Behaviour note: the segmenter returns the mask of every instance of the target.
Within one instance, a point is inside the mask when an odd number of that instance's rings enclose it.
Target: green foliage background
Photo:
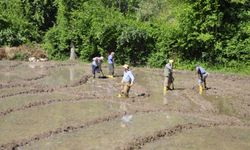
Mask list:
[[[177,67],[192,68],[195,63],[200,63],[211,68],[228,68],[234,71],[250,72],[250,1],[246,0],[142,0],[0,0],[0,46],[16,46],[28,43],[40,43],[49,55],[50,59],[56,59],[63,60],[68,58],[70,54],[70,44],[73,43],[76,48],[76,52],[80,59],[85,61],[89,61],[95,56],[102,55],[106,57],[110,51],[116,51],[116,63],[122,64],[127,63],[138,66],[143,65],[148,65],[154,67],[163,67],[169,58],[175,59]]]

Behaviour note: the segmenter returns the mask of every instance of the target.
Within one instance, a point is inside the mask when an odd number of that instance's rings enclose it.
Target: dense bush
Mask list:
[[[133,65],[148,65],[158,67],[162,67],[167,61],[167,59],[175,59],[178,65],[192,64],[198,62],[213,66],[213,65],[235,68],[241,68],[245,66],[249,66],[250,54],[250,5],[249,1],[243,0],[157,0],[153,1],[149,0],[50,0],[42,1],[20,0],[0,1],[0,45],[8,45],[12,46],[30,42],[36,42],[41,43],[51,59],[67,59],[70,54],[70,45],[74,45],[76,49],[76,53],[83,61],[91,61],[93,57],[102,55],[106,57],[110,51],[116,51],[116,62],[121,64],[125,63],[129,63]]]

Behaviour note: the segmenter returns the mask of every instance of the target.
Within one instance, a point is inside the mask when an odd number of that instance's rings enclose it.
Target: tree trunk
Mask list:
[[[75,60],[76,58],[75,47],[73,43],[71,43],[70,48],[70,60]]]

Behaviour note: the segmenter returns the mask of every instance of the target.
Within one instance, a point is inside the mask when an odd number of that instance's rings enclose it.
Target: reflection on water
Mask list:
[[[123,128],[128,127],[132,120],[133,117],[134,116],[128,113],[128,108],[126,103],[122,102],[120,105],[120,110],[125,112],[124,113],[124,114],[121,119],[121,127]]]
[[[57,68],[55,69],[50,71],[48,75],[44,78],[40,80],[39,80],[41,84],[50,85],[62,85],[74,83],[81,79],[84,73],[84,69],[78,66],[72,66],[70,67],[61,68]],[[39,70],[41,71],[44,69],[42,68]]]
[[[163,95],[163,105],[167,105],[168,104],[168,100],[167,95],[165,92]]]
[[[127,112],[128,111],[127,106],[127,104],[123,102],[120,104],[120,109],[125,112]]]

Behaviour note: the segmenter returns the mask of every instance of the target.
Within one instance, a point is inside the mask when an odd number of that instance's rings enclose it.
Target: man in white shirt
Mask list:
[[[135,79],[133,74],[132,73],[129,69],[129,65],[126,64],[122,67],[124,68],[124,72],[123,77],[121,82],[122,84],[122,95],[127,98],[129,97],[129,92],[131,87],[133,86],[134,82]]]

